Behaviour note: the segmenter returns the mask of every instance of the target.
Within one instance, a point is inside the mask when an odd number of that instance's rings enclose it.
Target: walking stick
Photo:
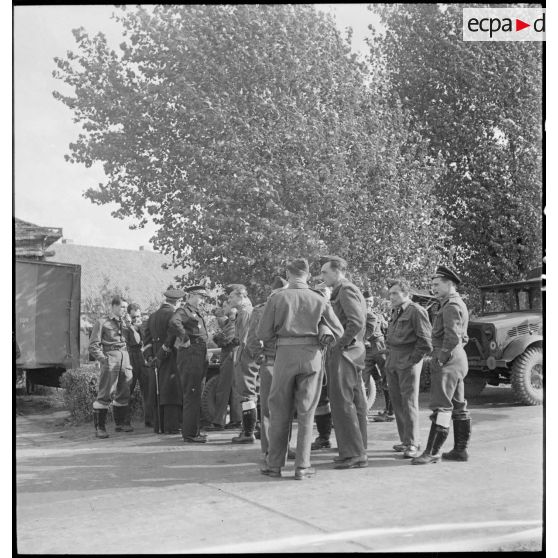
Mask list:
[[[158,378],[158,366],[154,364],[153,368],[154,368],[156,388],[156,404],[157,408],[158,426],[158,431],[157,433],[161,434],[163,431],[161,420],[160,403],[159,381]]]

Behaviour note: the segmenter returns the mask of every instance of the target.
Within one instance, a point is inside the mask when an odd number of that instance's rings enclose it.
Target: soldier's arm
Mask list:
[[[142,350],[145,359],[152,358],[154,356],[153,351],[153,340],[151,332],[149,325],[151,320],[149,318],[144,329],[143,349]]]
[[[256,329],[256,338],[265,342],[270,341],[276,337],[274,326],[275,316],[275,305],[272,297],[266,304],[261,319],[260,319]]]
[[[410,358],[412,362],[416,363],[420,361],[423,357],[432,352],[432,328],[426,311],[422,308],[416,308],[412,318],[416,336],[417,336],[417,341]]]
[[[344,331],[343,327],[337,316],[333,310],[332,306],[328,303],[326,303],[322,317],[323,322],[331,331],[333,335],[336,342],[337,342],[342,338]]]
[[[444,334],[443,343],[439,358],[442,363],[447,362],[451,357],[452,352],[461,342],[459,335],[462,322],[462,318],[459,306],[449,303],[444,306],[442,315],[443,319]]]
[[[96,321],[92,330],[90,338],[89,349],[89,353],[92,358],[96,360],[102,361],[106,358],[102,350],[101,338],[102,332],[102,327],[105,320],[102,318]]]
[[[251,359],[256,359],[261,354],[263,347],[262,342],[258,338],[256,334],[260,319],[263,313],[263,308],[261,309],[256,309],[253,311],[248,324],[248,331],[246,339],[246,348]]]
[[[179,308],[174,313],[169,321],[167,329],[167,335],[164,343],[167,348],[171,348],[176,338],[180,339],[181,341],[185,343],[189,340],[189,336],[186,331],[184,327],[182,318],[186,315],[185,309]]]
[[[342,346],[349,345],[362,329],[365,327],[366,317],[359,294],[355,287],[341,288],[339,299],[347,320],[344,333],[338,344]]]

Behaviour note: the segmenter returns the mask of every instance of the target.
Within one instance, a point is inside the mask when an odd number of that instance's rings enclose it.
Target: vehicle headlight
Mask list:
[[[495,341],[493,340],[489,342],[489,347],[491,351],[495,351],[497,347],[497,345]]]

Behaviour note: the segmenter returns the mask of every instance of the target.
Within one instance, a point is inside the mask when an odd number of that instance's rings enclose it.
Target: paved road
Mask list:
[[[513,403],[509,387],[488,388],[470,404],[473,414],[472,460],[467,463],[442,463],[421,467],[413,466],[390,450],[396,440],[394,423],[373,423],[368,426],[370,466],[366,469],[334,471],[332,459],[336,452],[325,450],[315,453],[316,478],[302,482],[294,482],[292,462],[281,479],[271,479],[259,474],[259,446],[231,446],[229,433],[210,433],[210,444],[203,446],[185,445],[179,436],[158,436],[141,427],[132,434],[115,434],[106,440],[96,440],[91,433],[92,427],[71,428],[62,425],[63,412],[18,416],[16,421],[17,505],[17,540],[20,553],[73,553],[328,552],[514,550],[540,550],[541,544],[543,481],[542,407],[520,407]],[[426,441],[429,426],[426,396],[421,409],[422,435]]]

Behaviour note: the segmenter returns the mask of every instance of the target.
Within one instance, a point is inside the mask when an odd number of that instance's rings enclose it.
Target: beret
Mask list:
[[[461,283],[461,280],[455,271],[449,267],[445,266],[438,266],[434,275],[431,279],[438,278],[448,279],[452,281],[457,285]]]

